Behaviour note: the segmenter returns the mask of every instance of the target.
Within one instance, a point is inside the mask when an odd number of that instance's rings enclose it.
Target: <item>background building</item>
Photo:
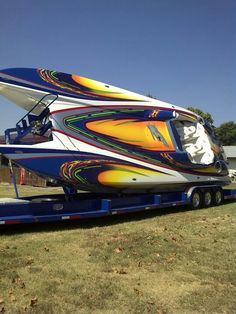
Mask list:
[[[224,150],[228,160],[229,166],[228,164],[229,168],[230,175],[233,180],[236,180],[236,146],[224,146]]]

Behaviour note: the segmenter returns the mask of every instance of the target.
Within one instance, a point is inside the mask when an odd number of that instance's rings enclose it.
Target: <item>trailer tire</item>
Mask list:
[[[221,205],[223,203],[224,197],[222,188],[219,188],[215,190],[214,193],[214,197],[213,195],[214,200],[214,204],[217,206]]]
[[[205,192],[204,190],[203,197],[203,203],[204,207],[208,207],[212,206],[213,202],[213,198],[212,191],[210,190],[206,190]]]
[[[202,206],[202,194],[200,190],[198,189],[196,189],[192,192],[190,202],[192,210],[193,209],[200,209]]]

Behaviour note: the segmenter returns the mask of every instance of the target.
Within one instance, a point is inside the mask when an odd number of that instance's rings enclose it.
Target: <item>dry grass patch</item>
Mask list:
[[[14,226],[1,228],[0,256],[1,260],[0,275],[0,311],[7,313],[146,313],[234,313],[236,306],[235,240],[236,214],[235,202],[221,206],[195,211],[184,209],[169,209],[89,220]],[[30,194],[34,193],[35,189],[27,187]],[[6,192],[1,186],[1,196]]]
[[[48,188],[40,187],[33,187],[25,185],[18,185],[17,188],[19,193],[19,197],[24,197],[34,195],[44,195],[59,194],[63,193],[63,191],[61,187],[46,187]],[[13,186],[7,183],[0,183],[0,197],[5,197],[14,198],[15,196],[15,194]]]

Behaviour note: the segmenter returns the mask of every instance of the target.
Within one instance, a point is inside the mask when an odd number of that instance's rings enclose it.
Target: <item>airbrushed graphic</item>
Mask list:
[[[187,186],[191,183],[200,184],[216,183],[223,185],[229,183],[228,172],[223,151],[214,134],[212,127],[206,123],[198,116],[188,110],[103,83],[80,76],[42,69],[7,69],[0,71],[0,93],[7,98],[30,112],[19,122],[14,130],[6,130],[6,135],[10,144],[0,146],[0,151],[17,164],[41,175],[58,181],[62,185],[84,190],[98,192],[121,192],[143,190],[158,190],[164,188],[175,189],[179,186]],[[47,141],[38,144],[24,145],[24,136],[30,132],[42,136],[47,136]]]
[[[137,167],[131,166],[127,164],[115,162],[111,160],[92,160],[80,161],[76,160],[78,161],[67,162],[62,165],[60,169],[60,174],[68,184],[75,186],[79,185],[85,189],[94,189],[97,185],[101,185],[109,187],[120,188],[124,188],[128,185],[133,185],[133,181],[137,181],[144,187],[151,180],[156,181],[158,177],[167,175],[167,174],[143,168],[144,167]],[[90,177],[90,180],[86,179]]]
[[[107,100],[113,100],[139,101],[147,99],[140,95],[134,95],[131,93],[125,92],[127,93],[122,93],[119,89],[105,85],[103,83],[80,76],[61,73],[54,71],[50,71],[41,69],[37,71],[41,79],[50,84],[58,87],[66,92],[72,93],[80,98],[87,98],[93,100],[93,99],[106,101]]]
[[[69,116],[64,119],[64,125],[69,129],[76,133],[83,135],[89,138],[93,137],[95,141],[99,141],[108,145],[116,147],[121,150],[125,147],[132,149],[136,148],[139,151],[175,151],[174,146],[171,139],[167,125],[164,121],[152,121],[145,118],[146,109],[139,110],[130,108],[124,108],[119,110],[102,110],[102,109],[91,112],[88,109],[87,114]],[[157,133],[152,132],[152,127],[156,132]]]

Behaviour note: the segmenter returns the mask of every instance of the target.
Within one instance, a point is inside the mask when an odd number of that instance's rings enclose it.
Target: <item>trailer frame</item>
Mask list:
[[[115,194],[107,194],[105,195],[89,193],[80,193],[69,199],[64,194],[40,196],[35,196],[20,198],[0,198],[0,225],[40,222],[78,219],[98,217],[142,211],[154,209],[163,209],[168,207],[172,207],[188,205],[193,209],[212,206],[213,205],[219,205],[225,200],[236,199],[236,189],[222,189],[218,186],[192,186],[187,190],[180,192],[169,192],[142,194],[119,195]],[[213,198],[217,191],[222,191],[223,199],[217,203]],[[200,193],[200,200],[198,205],[194,204],[193,198],[195,193]],[[212,196],[210,204],[203,200],[206,194]]]

